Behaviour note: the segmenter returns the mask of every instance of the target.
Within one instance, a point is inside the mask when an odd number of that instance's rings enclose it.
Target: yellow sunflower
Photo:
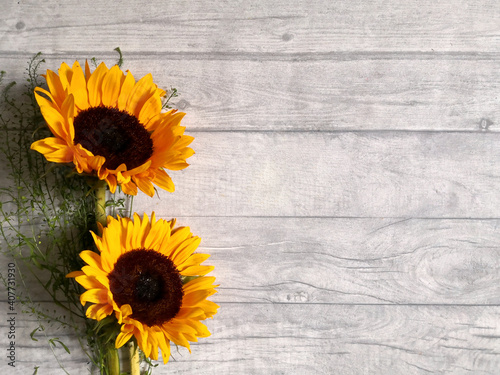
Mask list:
[[[219,306],[206,299],[216,292],[214,283],[215,277],[203,276],[212,271],[213,266],[200,266],[210,255],[194,253],[200,242],[200,238],[192,235],[188,227],[173,228],[176,221],[156,220],[154,212],[150,221],[146,214],[142,219],[135,213],[133,219],[108,217],[107,227],[102,228],[102,238],[92,233],[100,255],[92,251],[85,250],[79,255],[86,263],[82,270],[70,273],[67,277],[72,277],[87,290],[80,296],[81,304],[91,303],[86,312],[86,316],[99,321],[114,313],[122,329],[115,341],[116,348],[121,347],[134,336],[141,350],[152,359],[157,360],[160,347],[164,363],[168,362],[170,355],[170,342],[190,348],[189,341],[196,342],[198,337],[207,337],[211,334],[200,321],[215,315]],[[184,284],[181,276],[200,276]]]
[[[186,127],[179,126],[184,114],[175,111],[163,112],[161,99],[166,92],[153,83],[152,75],[148,74],[136,82],[129,70],[125,75],[116,64],[109,70],[103,62],[91,73],[87,61],[84,73],[79,63],[75,62],[71,68],[64,62],[59,69],[58,74],[48,69],[45,76],[49,91],[39,87],[35,88],[35,96],[47,125],[54,136],[34,142],[31,148],[43,154],[49,161],[59,163],[74,163],[78,173],[92,174],[107,182],[111,192],[115,192],[118,184],[126,194],[136,195],[138,188],[150,196],[155,195],[152,183],[170,192],[174,192],[174,184],[164,169],[179,170],[187,167],[186,159],[193,155],[194,151],[188,146],[194,138],[183,134]]]

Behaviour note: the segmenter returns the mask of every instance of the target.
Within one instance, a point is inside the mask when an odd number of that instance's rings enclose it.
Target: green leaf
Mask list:
[[[30,334],[30,336],[31,340],[36,341],[37,341],[39,340],[34,337],[34,336],[38,330],[41,330],[40,327],[38,327],[34,329]]]
[[[57,342],[58,343],[65,349],[65,351],[69,354],[71,354],[69,348],[58,338],[51,338],[53,339],[49,339],[49,343],[55,347]]]

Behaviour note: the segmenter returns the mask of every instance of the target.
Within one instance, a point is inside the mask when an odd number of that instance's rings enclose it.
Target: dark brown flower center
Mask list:
[[[179,311],[182,304],[183,293],[181,277],[173,262],[166,256],[154,250],[142,249],[137,249],[125,253],[118,258],[113,270],[109,273],[108,277],[113,298],[119,307],[128,303],[132,309],[131,317],[149,326],[161,325],[175,317]]]
[[[148,132],[136,117],[124,111],[110,107],[101,106],[89,108],[78,113],[74,119],[74,125],[75,131],[74,144],[80,144],[95,155],[103,156],[106,160],[103,167],[110,169],[115,169],[124,162],[128,170],[132,169],[141,165],[149,159],[153,152],[153,143]]]

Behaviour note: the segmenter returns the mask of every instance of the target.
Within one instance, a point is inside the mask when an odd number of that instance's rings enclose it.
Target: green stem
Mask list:
[[[139,352],[138,348],[135,343],[132,341],[127,345],[129,345],[130,355],[130,375],[140,375],[140,365]]]
[[[107,374],[110,375],[120,375],[120,365],[118,353],[118,350],[112,346],[109,346],[106,354],[105,361],[105,366],[107,370]]]
[[[95,187],[96,205],[95,203],[96,216],[96,220],[100,223],[105,227],[107,225],[106,210],[105,206],[106,204],[106,181],[100,181],[96,183]]]

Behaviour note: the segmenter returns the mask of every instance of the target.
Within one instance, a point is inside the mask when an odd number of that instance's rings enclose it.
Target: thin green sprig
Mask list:
[[[179,96],[180,94],[176,88],[171,87],[170,90],[168,90],[164,98],[163,104],[162,105],[162,109],[172,109],[173,107],[169,105],[169,101],[170,102],[172,98],[175,98]]]
[[[117,335],[109,329],[117,325],[109,322],[108,327],[102,325],[96,332],[97,321],[85,318],[85,307],[80,304],[81,287],[74,279],[65,277],[68,273],[80,269],[84,265],[78,254],[85,249],[95,249],[90,230],[97,232],[95,209],[95,194],[86,179],[73,173],[69,166],[49,164],[41,154],[31,151],[30,147],[33,142],[51,135],[45,124],[34,95],[34,88],[42,85],[38,80],[40,68],[44,62],[39,52],[29,61],[25,86],[20,93],[15,82],[5,85],[0,96],[0,128],[5,134],[0,145],[1,166],[7,170],[7,177],[0,187],[0,217],[2,221],[0,228],[1,252],[16,263],[22,291],[18,289],[17,302],[23,306],[22,311],[36,318],[37,325],[32,332],[31,338],[36,341],[43,337],[52,351],[58,346],[69,352],[69,348],[57,336],[51,337],[46,330],[46,325],[73,330],[87,356],[105,375],[104,360],[112,335]],[[33,300],[26,282],[35,279],[41,289],[59,308],[59,312],[45,308]],[[122,201],[113,199],[105,203],[106,207],[120,210],[124,206]],[[6,73],[0,72],[0,85]],[[56,356],[56,360],[65,372],[64,366]],[[6,283],[5,275],[0,274],[2,281]]]

